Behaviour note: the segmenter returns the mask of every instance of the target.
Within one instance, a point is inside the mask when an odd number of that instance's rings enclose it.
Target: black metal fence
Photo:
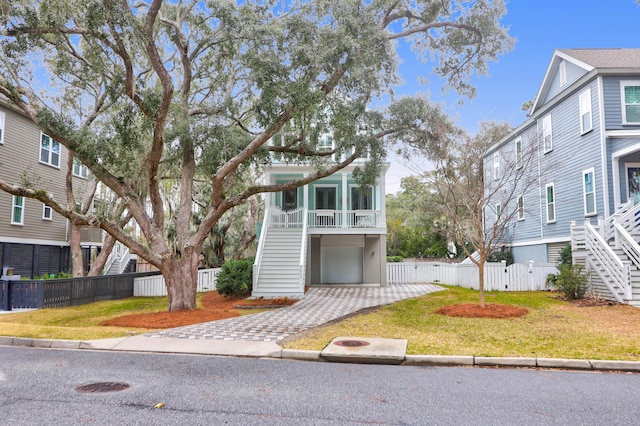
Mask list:
[[[132,274],[111,275],[63,279],[41,280],[24,280],[0,281],[0,310],[8,310],[26,308],[50,308],[82,305],[97,301],[121,299],[133,296],[134,288],[134,279],[138,277],[154,275],[149,273],[130,273]]]

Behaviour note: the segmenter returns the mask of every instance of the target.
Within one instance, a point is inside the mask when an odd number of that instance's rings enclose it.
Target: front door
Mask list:
[[[298,189],[296,188],[283,191],[282,196],[282,209],[285,211],[290,211],[295,210],[298,206]]]
[[[627,166],[627,177],[628,199],[634,201],[634,204],[638,204],[640,201],[640,166]]]

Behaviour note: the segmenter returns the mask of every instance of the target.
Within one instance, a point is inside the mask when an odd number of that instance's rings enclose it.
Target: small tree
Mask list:
[[[446,142],[435,151],[429,153],[436,169],[428,175],[430,182],[443,201],[439,204],[439,212],[448,219],[448,226],[465,253],[479,269],[479,304],[484,307],[484,265],[495,250],[504,245],[508,245],[513,224],[523,206],[519,197],[538,182],[537,145],[535,138],[528,141],[523,140],[520,155],[513,152],[501,152],[500,172],[496,173],[494,169],[485,170],[484,160],[489,148],[506,136],[512,130],[509,124],[491,123],[482,123],[480,131],[475,137],[469,137],[451,126]]]

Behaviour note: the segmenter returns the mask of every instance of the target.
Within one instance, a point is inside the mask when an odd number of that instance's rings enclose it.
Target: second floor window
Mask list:
[[[515,140],[515,142],[516,168],[521,168],[523,164],[522,142],[522,137]]]
[[[43,215],[42,219],[45,220],[52,220],[52,208],[48,206],[45,204],[43,204]]]
[[[54,166],[59,168],[60,162],[60,143],[55,141],[51,139],[48,135],[42,134],[41,137],[40,158],[40,162]]]
[[[494,179],[496,180],[500,178],[500,157],[499,153],[495,153],[494,156],[494,161],[493,165]]]
[[[517,199],[517,210],[518,220],[524,220],[525,216],[524,211],[524,195],[519,195]]]
[[[547,223],[552,223],[556,221],[555,212],[555,197],[554,184],[552,183],[546,185],[545,189],[546,199],[546,207]]]
[[[622,81],[621,84],[622,110],[622,116],[623,124],[640,124],[640,81],[626,82]]]
[[[586,133],[592,130],[592,124],[591,101],[591,90],[587,89],[584,93],[581,94],[579,98],[580,120],[580,126],[582,134]]]
[[[83,165],[80,161],[75,158],[73,160],[73,175],[76,176],[80,177],[85,178],[87,177],[88,171],[87,167]]]

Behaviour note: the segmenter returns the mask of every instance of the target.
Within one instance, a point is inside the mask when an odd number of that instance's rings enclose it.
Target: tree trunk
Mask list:
[[[183,252],[181,259],[168,259],[163,265],[161,269],[167,288],[169,299],[168,311],[188,310],[192,310],[196,308],[197,279],[197,273],[200,260],[200,253],[190,248]]]
[[[70,231],[69,242],[71,255],[72,267],[72,277],[80,277],[84,276],[84,269],[82,252],[81,243],[81,232],[78,226],[71,223],[70,226]]]
[[[114,237],[109,234],[106,234],[101,251],[91,265],[87,276],[97,276],[101,274],[104,267],[112,251],[116,241]]]
[[[479,260],[478,264],[479,272],[479,301],[480,307],[484,308],[485,306],[484,283],[484,273],[485,259],[481,257]]]

